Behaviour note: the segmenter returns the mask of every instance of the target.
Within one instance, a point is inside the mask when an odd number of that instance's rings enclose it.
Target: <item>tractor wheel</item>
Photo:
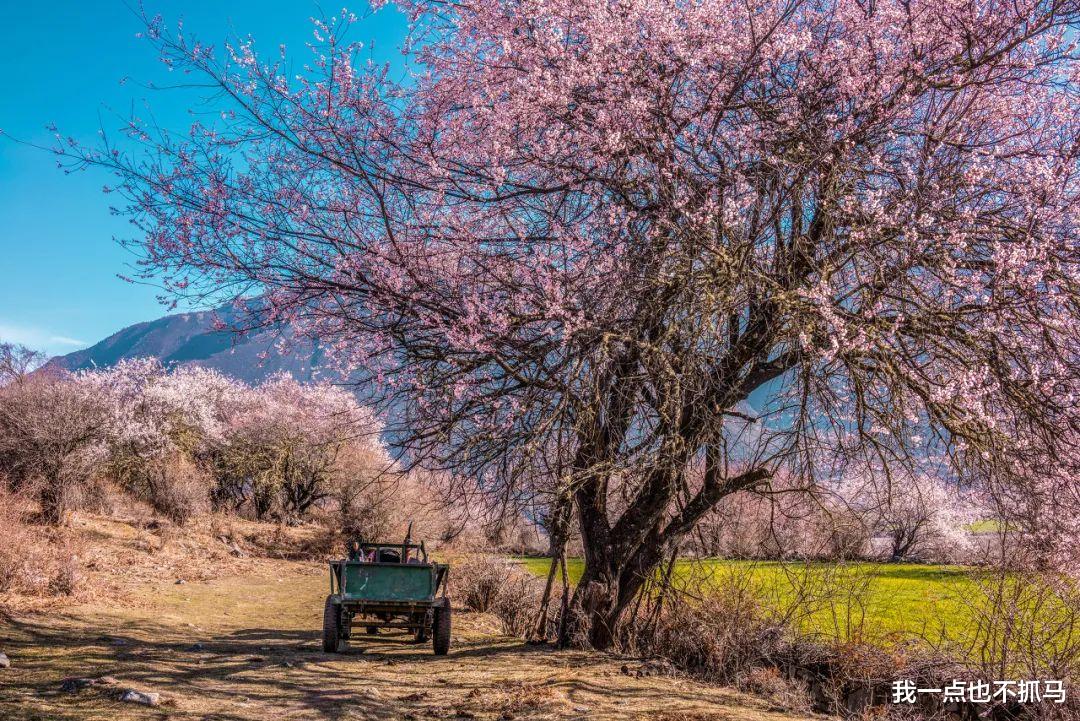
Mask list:
[[[373,626],[370,626],[366,627],[366,634],[369,635],[377,635],[378,631],[378,627]]]
[[[432,632],[433,648],[435,655],[446,655],[449,649],[451,640],[451,611],[449,599],[444,599],[443,605],[434,609],[434,618]]]
[[[340,607],[335,601],[332,595],[327,597],[324,608],[323,629],[323,648],[324,652],[333,653],[339,652],[341,643],[341,612]]]

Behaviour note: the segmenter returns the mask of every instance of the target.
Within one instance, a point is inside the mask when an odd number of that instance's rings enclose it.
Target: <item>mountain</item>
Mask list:
[[[120,360],[141,357],[156,357],[166,366],[191,364],[212,368],[249,383],[256,383],[274,373],[284,370],[302,382],[333,375],[323,364],[326,357],[319,347],[306,341],[294,341],[289,327],[251,332],[229,330],[240,327],[239,313],[231,305],[212,310],[174,314],[152,321],[136,324],[123,329],[89,348],[51,359],[46,366],[71,371],[115,365]],[[278,349],[279,339],[287,340],[285,352]]]

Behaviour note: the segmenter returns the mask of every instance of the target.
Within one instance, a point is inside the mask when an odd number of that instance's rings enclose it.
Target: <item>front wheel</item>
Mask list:
[[[446,655],[449,649],[451,640],[451,611],[449,599],[443,599],[443,605],[434,609],[434,614],[432,632],[433,648],[435,655]]]
[[[326,598],[324,609],[323,628],[323,652],[336,653],[340,650],[341,638],[341,611],[340,606],[336,603],[333,594]]]

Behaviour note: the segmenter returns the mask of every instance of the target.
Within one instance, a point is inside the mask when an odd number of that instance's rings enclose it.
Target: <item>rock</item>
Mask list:
[[[588,713],[592,708],[588,706],[573,706],[573,711],[577,713]]]
[[[61,690],[68,693],[78,693],[87,687],[93,685],[93,679],[70,677],[63,679],[61,686]]]
[[[621,668],[621,672],[623,675],[627,675],[629,676],[631,674],[630,669],[628,665],[624,664]]]
[[[508,710],[504,710],[500,716],[501,721],[513,721],[515,718],[514,713]]]
[[[382,695],[377,689],[369,688],[365,688],[361,693],[361,695],[374,700],[381,699]]]
[[[156,706],[160,704],[160,695],[157,693],[147,692],[143,692],[132,689],[128,689],[122,693],[119,700],[123,702],[140,704],[150,706]]]
[[[186,584],[186,581],[183,579],[178,579],[175,581],[175,585],[181,585]]]
[[[10,668],[11,664],[10,660],[6,654],[0,652],[0,668]]]
[[[114,677],[106,675],[96,678],[74,677],[65,678],[61,683],[61,690],[68,693],[78,693],[85,688],[93,686],[114,686],[119,684],[119,681]]]
[[[199,652],[204,650],[204,646],[201,642],[197,642],[189,646],[187,650],[191,652]]]

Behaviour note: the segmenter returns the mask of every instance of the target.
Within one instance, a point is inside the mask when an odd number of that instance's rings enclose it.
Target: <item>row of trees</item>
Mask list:
[[[67,375],[42,370],[29,375],[30,365],[8,374],[0,391],[0,471],[14,490],[32,490],[39,498],[43,519],[53,523],[105,478],[179,523],[212,507],[247,514],[256,518],[294,522],[306,517],[317,507],[337,509],[346,525],[364,516],[369,525],[378,523],[371,506],[391,501],[386,489],[398,480],[398,470],[381,442],[381,422],[348,391],[325,384],[301,384],[282,374],[252,387],[212,370],[187,366],[168,371],[156,360],[142,359],[121,362],[114,367]],[[381,529],[355,529],[373,534]]]
[[[376,535],[387,530],[381,507],[406,489],[379,438],[381,426],[370,410],[358,404],[350,393],[326,384],[303,385],[281,375],[253,388],[210,370],[194,367],[168,371],[151,359],[125,361],[109,369],[62,376],[46,373],[29,375],[42,358],[25,348],[0,343],[0,415],[3,431],[0,461],[14,487],[36,487],[44,516],[54,522],[100,477],[107,477],[179,523],[211,506],[263,519],[300,520],[317,505],[334,507],[347,528]],[[746,558],[849,558],[876,555],[895,560],[914,559],[959,560],[972,550],[969,527],[989,512],[982,502],[929,475],[888,484],[871,475],[850,476],[841,483],[808,491],[795,483],[773,482],[768,493],[736,495],[723,499],[682,544],[683,551],[695,555]],[[534,549],[541,540],[533,526],[520,516],[502,519],[501,535],[490,542]],[[871,547],[874,537],[888,546]],[[404,503],[417,508],[415,497]]]
[[[987,543],[978,544],[975,530],[994,513],[983,499],[927,474],[890,484],[870,474],[849,477],[837,484],[825,484],[811,492],[783,482],[775,482],[767,494],[739,494],[723,499],[686,540],[684,550],[695,555],[740,558],[796,559],[846,559],[869,558],[894,561],[966,562],[980,560]]]

